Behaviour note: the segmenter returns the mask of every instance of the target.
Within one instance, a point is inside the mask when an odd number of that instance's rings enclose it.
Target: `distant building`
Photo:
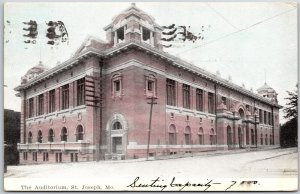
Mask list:
[[[42,63],[29,70],[26,75],[22,77],[22,83],[15,89],[22,100],[21,121],[21,142],[18,146],[21,164],[87,161],[108,159],[123,159],[145,157],[147,148],[150,100],[153,96],[157,104],[153,106],[152,126],[150,144],[150,155],[154,156],[170,154],[177,154],[216,150],[239,149],[249,147],[279,146],[279,106],[277,102],[277,93],[266,84],[255,93],[218,76],[204,70],[163,51],[161,43],[161,35],[162,29],[152,17],[132,4],[129,8],[113,18],[113,22],[104,28],[106,32],[106,41],[91,37],[87,38],[71,58],[51,69],[47,69]]]
[[[4,148],[5,146],[4,152],[5,152],[4,156],[6,164],[11,165],[15,165],[19,163],[19,154],[17,149],[17,145],[20,141],[20,112],[16,112],[12,110],[4,109]]]

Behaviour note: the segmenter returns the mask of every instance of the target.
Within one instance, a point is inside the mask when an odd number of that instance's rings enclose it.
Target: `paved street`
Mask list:
[[[272,178],[298,178],[298,152],[297,148],[289,148],[287,149],[275,149],[255,151],[244,151],[240,153],[233,151],[228,151],[223,154],[218,153],[204,153],[201,155],[190,157],[162,160],[148,161],[142,160],[110,161],[76,163],[54,164],[31,165],[23,166],[8,166],[8,172],[5,176],[7,180],[14,178],[47,178],[55,180],[60,178],[76,180],[99,180],[105,178],[105,180],[115,180],[119,179],[134,180],[134,177],[140,177],[153,179],[153,177],[176,177],[180,178],[184,177],[199,178]]]

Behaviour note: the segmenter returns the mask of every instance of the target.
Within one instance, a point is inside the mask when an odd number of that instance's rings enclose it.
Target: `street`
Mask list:
[[[144,161],[146,160],[104,161],[96,162],[74,163],[48,164],[20,166],[8,166],[8,172],[5,176],[5,181],[16,180],[15,178],[24,178],[28,179],[45,178],[54,180],[62,178],[66,180],[73,180],[77,182],[91,180],[125,180],[130,183],[137,177],[151,180],[160,177],[169,177],[184,178],[188,177],[192,180],[196,178],[202,178],[219,179],[226,178],[237,179],[244,178],[261,179],[268,178],[275,179],[290,178],[297,179],[298,175],[298,152],[297,148],[278,149],[263,150],[257,151],[246,151],[239,153],[232,151],[228,151],[221,154],[213,154],[211,153],[190,157],[162,160]]]

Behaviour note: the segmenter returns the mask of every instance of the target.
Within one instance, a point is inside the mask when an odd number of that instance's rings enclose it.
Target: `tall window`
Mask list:
[[[54,133],[53,129],[50,129],[48,133],[48,140],[49,142],[53,142],[54,138]]]
[[[264,124],[267,124],[267,113],[268,112],[264,111]]]
[[[271,112],[269,112],[268,115],[268,119],[269,125],[272,125],[272,121]]]
[[[148,75],[150,76],[146,76],[146,96],[149,97],[156,97],[156,79],[154,75]]]
[[[255,143],[255,134],[253,129],[251,129],[251,144],[254,145]]]
[[[223,96],[222,98],[221,96],[221,99],[225,106],[227,107],[227,98]]]
[[[166,90],[167,94],[167,105],[176,106],[176,96],[175,81],[170,79],[168,79],[166,80],[167,86],[166,84],[167,92]]]
[[[204,136],[203,129],[204,128],[200,127],[198,135],[199,139],[199,144],[202,145],[204,144]]]
[[[28,134],[28,143],[32,143],[32,133],[31,130]]]
[[[203,111],[203,90],[199,89],[196,89],[196,110],[201,111]]]
[[[37,141],[40,143],[42,143],[42,133],[40,129],[38,132]]]
[[[265,134],[265,145],[268,145],[268,136],[269,135]]]
[[[122,43],[124,40],[124,36],[125,32],[124,34],[125,30],[124,32],[124,27],[125,26],[119,28],[119,30],[118,28],[116,32],[117,38],[117,43]]]
[[[67,141],[67,130],[64,126],[61,131],[61,141]]]
[[[146,28],[142,27],[142,38],[143,42],[145,42],[149,44],[152,43],[150,41],[150,37],[151,31]]]
[[[28,112],[29,111],[28,115],[29,117],[33,117],[34,115],[34,106],[33,101],[34,103],[33,98],[30,98],[29,101],[29,106],[28,110],[29,108]]]
[[[122,88],[123,90],[122,86],[123,88],[122,84],[123,86],[122,81],[122,76],[120,74],[117,74],[113,75],[111,82],[112,84],[112,88],[111,86],[112,92],[112,96],[114,97],[121,96],[122,94]]]
[[[214,113],[214,101],[213,97],[214,97],[213,93],[208,93],[208,112],[210,113]]]
[[[77,106],[82,105],[85,103],[85,78],[84,78],[77,80]]]
[[[55,111],[55,90],[51,90],[50,92],[49,90],[49,113],[50,113]]]
[[[78,125],[76,131],[76,141],[81,140],[83,140],[83,129],[82,125]]]
[[[190,106],[190,86],[185,84],[183,84],[183,108],[188,108],[189,110]]]
[[[63,86],[62,87],[62,109],[68,109],[69,107],[69,86],[68,84]]]
[[[169,131],[169,144],[172,145],[176,145],[177,144],[176,133],[176,128],[174,124],[172,124],[171,126],[170,124]]]
[[[262,111],[263,110],[259,109],[259,123],[260,123],[264,122],[262,120],[263,118]]]
[[[261,141],[261,145],[263,145],[263,134],[261,132],[261,138],[260,136]]]
[[[246,144],[249,145],[249,130],[246,125]]]
[[[190,145],[191,143],[191,129],[188,125],[185,129],[185,143],[186,145]]]
[[[240,108],[239,110],[239,114],[242,120],[243,119],[245,118],[245,115],[243,109]]]
[[[42,94],[41,93],[38,97],[38,115],[40,115],[44,114],[44,95]]]

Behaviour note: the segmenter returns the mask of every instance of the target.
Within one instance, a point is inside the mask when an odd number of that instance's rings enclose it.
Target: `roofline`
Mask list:
[[[236,91],[243,94],[268,104],[279,108],[283,108],[283,106],[273,103],[269,101],[263,97],[248,90],[231,82],[231,83],[227,80],[223,78],[217,76],[203,69],[185,61],[179,58],[153,47],[135,40],[131,40],[126,43],[122,43],[105,51],[100,51],[96,49],[92,48],[88,48],[84,53],[78,56],[75,56],[59,65],[53,68],[48,70],[34,78],[27,83],[19,86],[14,89],[16,91],[20,91],[27,88],[56,74],[66,69],[68,69],[77,64],[83,59],[93,56],[104,57],[108,57],[112,55],[116,52],[120,52],[120,50],[125,50],[129,48],[135,47],[137,48],[146,50],[146,52],[151,52],[155,56],[161,57],[161,58],[166,60],[173,65],[183,69],[191,72],[195,74],[211,81],[215,83]]]

